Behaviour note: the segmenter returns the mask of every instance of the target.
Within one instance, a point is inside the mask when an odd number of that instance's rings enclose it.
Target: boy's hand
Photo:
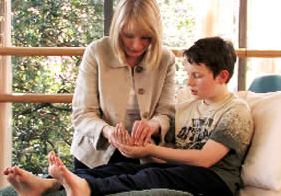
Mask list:
[[[134,158],[143,158],[149,156],[150,156],[150,150],[153,146],[154,144],[149,143],[144,146],[139,146],[125,145],[120,143],[116,145],[118,146],[117,147],[122,154],[127,157]]]

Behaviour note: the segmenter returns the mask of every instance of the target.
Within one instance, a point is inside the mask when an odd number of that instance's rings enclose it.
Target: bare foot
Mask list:
[[[16,167],[10,167],[6,168],[3,172],[3,174],[7,176],[7,179],[11,185],[15,188],[16,192],[21,196],[37,196],[41,195],[48,190],[58,187],[57,181],[53,179],[44,179],[36,176],[31,173],[19,168],[19,167],[14,166]]]
[[[61,160],[54,152],[50,152],[48,156],[49,166],[48,170],[50,175],[58,181],[59,183],[63,185],[66,191],[67,195],[68,196],[90,196],[91,192],[90,188],[86,180],[82,178],[81,178],[67,169]]]

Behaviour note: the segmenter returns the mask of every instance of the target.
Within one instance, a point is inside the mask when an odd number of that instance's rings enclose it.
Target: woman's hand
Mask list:
[[[159,134],[160,128],[160,127],[159,123],[153,120],[138,120],[140,121],[135,121],[132,129],[131,136],[133,140],[134,145],[141,146],[139,145],[143,146],[150,142],[151,138],[151,136],[155,134]]]
[[[124,127],[122,123],[118,123],[115,127],[106,127],[109,128],[104,130],[104,135],[106,135],[108,139],[109,142],[121,152],[124,156],[132,158],[143,158],[149,156],[149,148],[155,144],[150,144],[150,139],[152,134],[155,133],[156,126],[154,126],[148,121],[136,121],[134,125],[135,129],[132,129],[136,131],[131,135],[135,135],[136,139],[133,139],[133,138]],[[140,139],[138,139],[139,136]]]
[[[104,136],[108,139],[109,143],[113,145],[116,148],[118,143],[129,145],[133,145],[133,141],[127,130],[124,127],[122,123],[119,123],[115,126],[117,127],[106,127],[104,130]]]
[[[122,123],[118,123],[115,128],[116,128],[114,132],[113,131],[113,136],[115,140],[115,143],[120,144],[118,143],[125,145],[133,145],[133,141],[130,135],[123,125]]]

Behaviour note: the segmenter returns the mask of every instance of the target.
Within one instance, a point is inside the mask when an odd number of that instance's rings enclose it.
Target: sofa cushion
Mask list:
[[[238,196],[280,196],[281,194],[281,189],[280,191],[265,189],[259,188],[252,186],[247,186],[240,191],[240,195]]]
[[[242,168],[242,178],[245,184],[249,186],[253,186],[265,189],[280,190],[281,188],[281,152],[280,154],[281,145],[281,91],[277,92],[267,93],[254,93],[245,91],[237,93],[240,97],[246,100],[249,104],[253,115],[254,121],[255,130],[252,142]]]

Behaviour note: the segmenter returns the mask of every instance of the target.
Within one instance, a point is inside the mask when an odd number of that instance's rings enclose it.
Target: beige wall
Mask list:
[[[5,178],[2,174],[3,169],[11,164],[12,143],[11,130],[11,105],[7,103],[0,103],[0,173],[1,171],[0,178],[0,188],[7,185]],[[10,26],[11,28],[10,21],[10,15],[7,13],[10,13],[10,0],[0,0],[0,47],[5,46],[10,46],[10,31],[11,33]],[[12,78],[10,62],[10,57],[0,56],[0,94],[11,93],[11,78]]]

